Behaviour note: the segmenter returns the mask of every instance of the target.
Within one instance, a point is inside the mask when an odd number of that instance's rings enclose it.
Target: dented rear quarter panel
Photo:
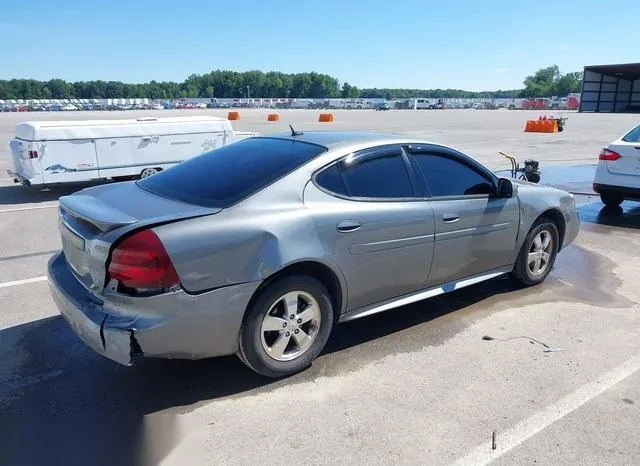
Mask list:
[[[288,266],[299,262],[312,261],[325,265],[333,271],[346,292],[344,278],[319,239],[312,218],[303,201],[303,190],[311,175],[309,168],[290,173],[262,191],[243,201],[216,214],[182,221],[153,228],[165,246],[181,279],[184,289],[191,293],[198,293],[212,289],[241,283],[261,281]]]

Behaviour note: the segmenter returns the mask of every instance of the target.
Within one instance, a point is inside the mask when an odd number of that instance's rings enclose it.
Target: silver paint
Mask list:
[[[70,228],[74,241],[63,238],[64,254],[49,264],[49,275],[55,295],[68,297],[56,300],[63,314],[69,306],[79,308],[79,313],[87,315],[88,325],[74,328],[82,336],[91,331],[90,311],[82,303],[97,298],[109,332],[132,332],[143,353],[148,356],[196,358],[236,353],[239,331],[246,308],[261,284],[290,267],[306,263],[318,264],[333,274],[341,289],[342,301],[336,310],[344,321],[365,316],[497,276],[510,271],[529,229],[542,214],[561,220],[562,248],[574,241],[580,227],[573,196],[555,188],[513,181],[513,197],[420,198],[387,201],[351,200],[332,195],[315,185],[312,177],[319,169],[357,150],[391,144],[434,144],[397,135],[338,132],[308,132],[293,138],[326,146],[328,151],[244,200],[224,210],[200,207],[156,196],[129,182],[94,187],[60,199],[60,229]],[[126,233],[150,226],[162,241],[180,277],[182,289],[150,298],[124,296],[104,288],[109,252]],[[337,231],[340,224],[350,227],[350,232]],[[290,133],[269,136],[292,139]],[[84,299],[73,299],[72,293],[82,294]],[[82,248],[73,233],[85,242]]]

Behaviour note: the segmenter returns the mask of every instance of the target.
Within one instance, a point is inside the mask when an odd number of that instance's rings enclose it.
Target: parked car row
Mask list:
[[[161,110],[167,107],[163,106],[165,105],[152,103],[146,104],[119,104],[117,105],[113,104],[109,105],[92,103],[83,103],[51,104],[30,103],[32,104],[4,104],[0,105],[0,112],[29,112],[62,111],[97,111],[108,110],[112,111],[135,110]]]
[[[523,99],[455,99],[435,98],[381,99],[305,98],[301,99],[285,98],[217,98],[201,99],[181,98],[179,99],[153,100],[145,99],[104,99],[20,100],[0,101],[0,111],[7,112],[100,110],[121,110],[204,109],[251,108],[280,109],[339,110],[361,110],[412,109],[421,110],[522,108]]]

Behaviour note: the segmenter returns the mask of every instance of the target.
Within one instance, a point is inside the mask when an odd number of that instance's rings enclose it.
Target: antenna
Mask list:
[[[296,131],[295,131],[292,125],[290,123],[291,134],[292,136],[296,136],[301,135],[304,133]]]

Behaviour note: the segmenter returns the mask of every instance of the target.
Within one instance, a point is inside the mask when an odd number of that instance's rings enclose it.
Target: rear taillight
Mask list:
[[[620,154],[616,152],[606,148],[603,148],[600,153],[599,156],[599,160],[613,161],[617,160],[621,158]]]
[[[170,288],[179,283],[179,278],[168,254],[161,241],[152,230],[143,230],[125,239],[113,250],[108,271],[110,278],[118,281],[123,287],[143,291],[156,291]]]
[[[28,153],[30,159],[37,159],[38,157],[38,151],[36,150],[29,150]]]

